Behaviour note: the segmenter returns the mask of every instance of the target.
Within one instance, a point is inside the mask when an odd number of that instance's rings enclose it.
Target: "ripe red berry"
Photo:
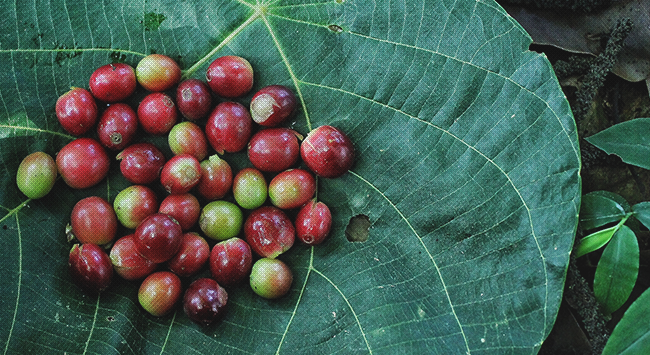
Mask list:
[[[158,180],[161,171],[166,161],[164,155],[157,147],[150,143],[138,143],[127,147],[115,157],[117,160],[121,160],[120,165],[120,171],[127,180],[135,184],[148,184]]]
[[[188,288],[184,296],[183,305],[185,314],[193,321],[201,325],[206,326],[212,323],[223,316],[228,299],[228,295],[225,289],[218,284],[215,280],[208,278],[202,278],[194,281]]]
[[[293,92],[286,87],[279,85],[272,85],[260,89],[253,97],[250,104],[250,110],[253,121],[263,126],[270,127],[278,126],[292,115],[295,110],[297,104],[297,100]]]
[[[212,95],[209,87],[203,82],[197,79],[188,79],[181,82],[178,86],[176,92],[176,102],[179,110],[183,116],[189,120],[197,120],[206,116],[212,107]]]
[[[181,154],[173,157],[168,161],[164,165],[160,175],[161,183],[168,193],[173,194],[182,194],[186,193],[199,183],[201,175],[201,169],[199,161],[194,156],[187,154]]]
[[[117,240],[112,247],[109,256],[113,265],[115,272],[123,278],[127,280],[134,280],[143,278],[154,272],[157,267],[157,264],[145,258],[137,252],[134,240],[134,234],[130,234]]]
[[[123,63],[112,63],[100,67],[94,71],[89,80],[89,86],[93,96],[99,100],[109,103],[121,101],[132,95],[136,88],[136,78],[134,69],[130,65]]]
[[[233,182],[233,176],[231,167],[226,161],[221,159],[216,153],[200,163],[201,169],[201,177],[197,189],[200,195],[207,200],[215,200],[223,198],[230,190]]]
[[[199,202],[195,196],[189,193],[183,194],[172,194],[164,198],[160,205],[158,212],[166,214],[170,216],[176,220],[184,231],[191,229],[197,222],[201,212],[201,207]]]
[[[316,202],[314,198],[303,206],[299,211],[296,217],[295,224],[297,238],[307,245],[316,245],[322,243],[329,233],[332,225],[332,217],[329,208],[322,202]]]
[[[300,154],[300,148],[298,140],[299,135],[296,131],[285,128],[268,128],[260,131],[253,135],[248,144],[248,157],[251,162],[257,169],[267,172],[279,172],[287,169],[293,166],[297,161]]]
[[[250,113],[242,104],[235,102],[222,102],[216,106],[210,115],[205,128],[207,138],[209,143],[218,153],[223,154],[223,151],[232,153],[240,151],[245,148],[251,135],[253,122]]]
[[[104,250],[95,244],[74,244],[70,251],[68,263],[70,274],[74,282],[89,293],[95,294],[104,290],[111,284],[113,273],[113,268],[110,259]]]
[[[224,56],[214,60],[207,69],[206,76],[207,82],[213,92],[222,97],[231,98],[242,96],[249,92],[253,85],[253,69],[250,63],[244,58],[237,56]]]
[[[347,172],[353,165],[355,156],[354,149],[352,142],[343,132],[336,128],[331,126],[325,125],[312,130],[301,144],[301,156],[307,167],[319,176],[327,178],[335,178],[340,176]]]
[[[61,176],[68,186],[77,189],[87,188],[97,184],[107,175],[109,169],[110,163],[108,156],[101,144],[92,138],[79,138],[64,146],[59,152],[56,157],[57,168]]]
[[[193,232],[188,232],[183,235],[182,242],[179,252],[174,257],[168,261],[168,268],[177,275],[183,277],[188,277],[198,272],[205,264],[208,260],[210,253],[209,245],[204,238]]]
[[[155,92],[146,96],[139,104],[137,113],[140,124],[145,131],[153,135],[165,135],[170,131],[177,121],[177,114],[176,107],[171,97],[163,93]]]
[[[174,220],[165,214],[157,213],[146,218],[135,230],[135,242],[136,248],[141,255],[155,263],[162,263],[172,258],[179,250],[182,243],[182,230],[179,224]]]
[[[112,242],[115,236],[117,229],[117,218],[112,206],[103,198],[96,196],[92,196],[81,199],[77,202],[73,208],[71,215],[71,222],[72,230],[76,238],[82,243],[90,243],[99,245],[103,245]]]
[[[55,107],[56,115],[58,120],[63,128],[72,135],[79,136],[89,131],[94,126],[97,121],[98,113],[97,106],[91,93],[84,89],[75,87],[58,98]]]
[[[294,242],[295,238],[295,230],[291,221],[283,211],[273,206],[263,206],[251,212],[244,224],[244,232],[246,240],[254,252],[263,257],[268,258],[274,258],[290,249]]]
[[[119,150],[124,148],[131,142],[135,135],[138,127],[138,119],[134,110],[126,104],[122,103],[116,103],[109,106],[101,115],[97,129],[99,140],[104,146],[112,150]]]
[[[227,286],[236,284],[244,280],[250,273],[252,265],[252,254],[250,246],[242,239],[234,237],[217,243],[212,249],[209,259],[209,265],[212,277],[222,285]]]

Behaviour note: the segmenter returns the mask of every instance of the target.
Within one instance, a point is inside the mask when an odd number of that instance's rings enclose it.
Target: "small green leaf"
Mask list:
[[[580,219],[580,223],[583,229],[587,230],[600,227],[609,223],[620,221],[630,210],[629,203],[621,196],[611,192],[605,191],[594,191],[583,196],[581,203]]]
[[[628,121],[617,124],[585,139],[590,143],[609,154],[614,154],[620,157],[626,163],[638,166],[646,169],[650,169],[650,161],[648,158],[650,151],[650,118],[639,118]]]
[[[615,232],[619,229],[619,225],[601,230],[593,233],[581,239],[576,251],[576,258],[599,249],[609,242]]]
[[[645,226],[650,229],[650,202],[643,202],[633,205],[632,208],[633,216]]]
[[[639,246],[634,232],[628,227],[623,225],[614,235],[604,251],[597,266],[594,278],[594,289],[595,297],[607,313],[614,312],[623,305],[631,293],[637,278],[639,266]]]
[[[644,292],[629,308],[614,329],[601,355],[625,354],[626,355],[645,354],[650,353],[650,324],[646,320],[650,318],[650,289]]]

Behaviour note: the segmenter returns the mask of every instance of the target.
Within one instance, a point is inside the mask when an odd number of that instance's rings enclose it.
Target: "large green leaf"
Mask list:
[[[579,151],[575,126],[566,100],[545,57],[527,50],[531,40],[516,23],[492,0],[374,1],[343,0],[308,2],[298,0],[260,1],[91,1],[55,1],[3,6],[0,15],[0,152],[1,260],[0,333],[5,353],[221,353],[499,353],[535,353],[551,330],[559,306],[580,203]],[[68,249],[64,228],[75,200],[94,193],[111,199],[126,185],[115,164],[106,182],[85,191],[71,191],[60,180],[51,194],[39,201],[27,201],[15,188],[14,174],[21,158],[36,149],[54,153],[71,138],[60,129],[54,116],[54,100],[70,86],[85,86],[93,69],[119,57],[134,66],[142,56],[153,51],[177,58],[188,77],[202,77],[210,61],[220,55],[236,54],[248,57],[256,71],[256,88],[275,83],[292,87],[300,98],[300,111],[290,125],[303,134],[320,124],[333,124],[348,133],[355,143],[358,158],[351,172],[338,179],[320,179],[318,197],[331,206],[334,221],[331,237],[320,247],[295,246],[283,258],[296,273],[291,293],[279,301],[263,301],[245,286],[231,288],[228,313],[220,323],[203,329],[189,321],[180,310],[165,318],[148,317],[136,304],[137,283],[119,281],[98,298],[87,297],[72,284],[66,268]],[[366,216],[371,228],[366,242],[349,242],[344,234],[349,219],[358,215]],[[224,156],[236,169],[247,165],[244,153]]]

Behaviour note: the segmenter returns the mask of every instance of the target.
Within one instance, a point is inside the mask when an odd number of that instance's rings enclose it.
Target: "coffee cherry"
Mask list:
[[[327,178],[335,178],[340,176],[347,172],[353,165],[355,156],[353,144],[349,138],[341,131],[334,127],[325,125],[312,130],[301,144],[301,157],[309,169],[319,176]]]
[[[273,206],[263,206],[251,212],[244,223],[244,232],[246,240],[254,252],[263,257],[270,258],[275,258],[290,249],[294,242],[295,238],[295,230],[291,221],[283,211]]]
[[[157,213],[146,218],[135,230],[135,243],[137,251],[144,257],[155,263],[162,263],[172,258],[180,249],[182,242],[182,230],[179,224],[174,220],[165,214]]]
[[[291,116],[295,110],[297,104],[297,100],[293,92],[286,87],[279,85],[272,85],[260,89],[253,97],[250,104],[250,110],[253,121],[263,126],[270,127],[278,126]]]
[[[182,293],[182,286],[180,278],[172,272],[166,271],[158,271],[147,276],[143,281],[138,291],[138,299],[141,306],[149,313],[154,316],[160,317],[167,314],[177,305]]]
[[[313,198],[301,208],[296,217],[295,224],[297,238],[307,245],[316,245],[322,243],[329,233],[331,228],[332,218],[329,208],[322,202],[317,202]]]
[[[261,258],[252,267],[250,278],[250,285],[254,292],[260,296],[269,299],[276,299],[285,295],[289,292],[293,279],[293,274],[287,265],[283,262],[277,259]]]
[[[181,75],[181,70],[177,63],[169,57],[161,54],[151,54],[140,60],[135,70],[137,81],[146,89],[153,92],[162,92],[174,86],[180,81]]]
[[[58,170],[66,184],[71,187],[77,189],[87,188],[95,185],[101,181],[108,173],[110,162],[107,154],[101,144],[92,138],[79,138],[64,146],[57,155],[56,160]]]
[[[253,69],[250,63],[244,58],[237,56],[225,56],[215,59],[209,66],[206,73],[206,80],[213,92],[222,97],[231,98],[242,96],[249,92],[253,85]]]
[[[82,88],[74,87],[69,91],[62,95],[58,98],[55,107],[56,115],[59,122],[64,129],[72,135],[79,136],[87,132],[94,126],[97,121],[98,113],[97,106],[93,97],[90,92]]]
[[[92,294],[98,293],[106,289],[111,284],[113,273],[113,267],[109,258],[105,251],[95,244],[74,244],[70,251],[68,263],[70,275],[75,283],[88,292]]]
[[[148,184],[158,180],[160,173],[166,161],[164,155],[157,147],[150,143],[137,143],[126,148],[116,156],[116,160],[121,160],[120,165],[120,170],[123,176],[129,181],[134,184]]]
[[[100,245],[104,245],[113,241],[117,230],[117,218],[112,206],[103,198],[96,196],[91,196],[80,200],[74,206],[70,217],[72,230],[77,240],[84,244],[89,243]]]
[[[157,212],[158,206],[158,200],[154,191],[149,187],[141,185],[131,185],[121,191],[117,194],[113,203],[113,207],[118,219],[123,226],[127,228],[134,229],[145,219],[149,216]]]
[[[89,87],[94,97],[107,103],[112,103],[124,100],[132,94],[136,88],[136,77],[134,69],[130,65],[123,63],[112,63],[100,67],[94,71],[89,80]]]
[[[56,163],[52,157],[48,154],[43,152],[34,152],[23,159],[18,168],[16,176],[16,180],[19,190],[30,199],[38,199],[43,197],[50,192],[55,183],[57,175],[57,168]]]
[[[215,280],[208,278],[201,278],[194,281],[188,288],[185,293],[183,301],[183,306],[185,314],[193,321],[201,325],[206,326],[212,323],[223,316],[228,299],[228,295],[225,289],[218,284]]]

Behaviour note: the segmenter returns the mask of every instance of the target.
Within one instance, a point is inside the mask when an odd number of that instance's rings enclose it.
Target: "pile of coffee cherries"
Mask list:
[[[293,278],[291,269],[277,257],[292,247],[296,239],[306,245],[319,245],[330,232],[332,217],[328,206],[316,199],[316,177],[335,178],[345,174],[354,163],[354,148],[349,138],[334,126],[321,126],[304,135],[282,126],[296,111],[297,98],[289,88],[279,85],[265,86],[254,94],[248,107],[233,99],[247,95],[253,89],[253,68],[247,60],[238,56],[224,56],[216,59],[207,67],[206,82],[198,79],[181,80],[181,71],[177,63],[167,55],[153,54],[143,58],[135,68],[125,63],[107,64],[96,69],[89,79],[89,90],[76,87],[60,96],[56,103],[56,115],[63,128],[76,138],[57,153],[56,160],[44,152],[34,152],[23,160],[17,171],[17,186],[30,199],[42,198],[52,189],[58,174],[70,188],[83,189],[96,185],[108,175],[112,154],[118,160],[121,173],[132,185],[118,192],[112,204],[100,196],[85,197],[76,203],[71,213],[67,234],[73,244],[69,256],[69,269],[72,279],[90,294],[108,289],[115,273],[127,280],[142,280],[137,297],[144,310],[155,316],[167,315],[182,301],[184,312],[195,322],[206,325],[221,317],[228,300],[227,289],[248,281],[252,290],[261,297],[272,299],[281,297],[289,291]],[[227,154],[246,150],[251,166],[235,172],[227,161]],[[144,139],[148,136],[166,136],[173,157],[165,157],[160,148]],[[144,97],[134,109],[125,101],[139,91]],[[208,268],[211,277],[195,276]],[[125,229],[127,235],[116,238]],[[183,295],[183,283],[189,284]]]

